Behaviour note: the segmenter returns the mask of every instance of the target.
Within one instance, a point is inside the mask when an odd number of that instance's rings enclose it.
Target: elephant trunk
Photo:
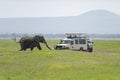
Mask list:
[[[39,42],[44,43],[49,50],[51,50],[51,49],[48,45],[44,37],[42,35],[39,39]]]
[[[45,44],[48,49],[51,50],[51,49],[48,45],[46,41],[44,41]]]
[[[52,49],[46,44],[47,48],[50,50]]]

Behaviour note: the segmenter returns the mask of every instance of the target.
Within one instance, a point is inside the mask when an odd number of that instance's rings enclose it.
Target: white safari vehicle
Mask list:
[[[67,38],[60,40],[62,41],[58,44],[54,46],[56,47],[53,47],[57,50],[58,48],[59,50],[64,49],[76,50],[85,51],[92,52],[93,50],[93,43],[88,37],[85,33],[66,33],[67,37]]]

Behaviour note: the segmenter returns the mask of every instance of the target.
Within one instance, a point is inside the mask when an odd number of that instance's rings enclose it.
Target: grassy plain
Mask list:
[[[26,51],[19,51],[20,47],[18,43],[16,43],[11,40],[0,40],[0,80],[120,80],[120,41],[118,40],[98,40],[94,41],[94,51],[91,53],[87,52],[83,52],[68,50],[48,50],[44,44],[41,44],[43,50],[39,51],[36,47],[33,51],[30,51],[29,49]],[[55,44],[59,42],[60,41],[54,40],[49,40],[48,42],[49,46],[53,48]]]

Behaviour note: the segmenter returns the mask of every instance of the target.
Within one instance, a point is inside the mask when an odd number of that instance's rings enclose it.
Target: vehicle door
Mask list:
[[[72,39],[69,46],[69,49],[74,49],[74,41]]]
[[[79,39],[79,49],[82,48],[83,50],[87,50],[87,43],[86,39],[82,38],[84,39]]]

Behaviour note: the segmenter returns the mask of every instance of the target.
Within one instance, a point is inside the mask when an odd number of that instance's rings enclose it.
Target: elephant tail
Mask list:
[[[16,40],[18,39],[15,38],[12,40],[17,43],[19,43],[21,42]]]

